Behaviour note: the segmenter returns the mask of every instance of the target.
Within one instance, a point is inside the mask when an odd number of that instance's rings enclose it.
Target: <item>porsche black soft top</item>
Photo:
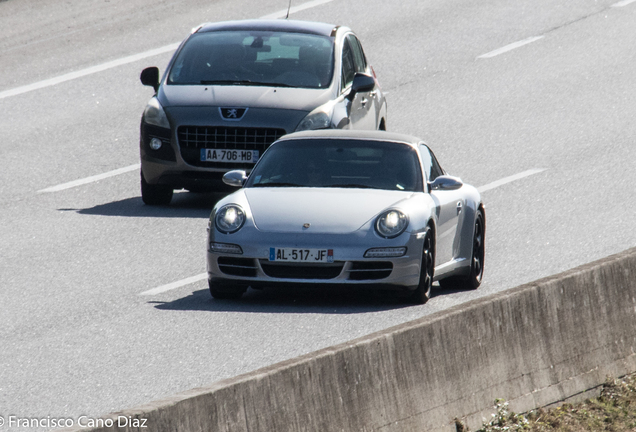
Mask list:
[[[273,20],[251,19],[253,20],[242,20],[207,23],[202,25],[198,32],[232,31],[239,30],[275,31],[312,34],[324,36],[334,36],[338,26],[331,24],[317,22],[279,19]]]

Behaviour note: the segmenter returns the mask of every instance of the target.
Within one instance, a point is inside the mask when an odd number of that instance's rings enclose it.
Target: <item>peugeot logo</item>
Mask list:
[[[221,116],[224,120],[233,121],[238,121],[242,119],[246,112],[247,108],[223,107],[219,109]]]

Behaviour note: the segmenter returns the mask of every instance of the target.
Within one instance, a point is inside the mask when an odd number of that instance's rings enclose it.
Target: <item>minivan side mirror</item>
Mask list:
[[[436,178],[433,182],[429,182],[430,189],[433,190],[447,191],[450,190],[456,190],[462,187],[463,183],[461,179],[457,177],[446,175],[441,175]]]
[[[155,66],[146,68],[142,71],[140,76],[140,80],[143,85],[150,86],[154,88],[155,92],[159,89],[159,69]]]
[[[352,84],[351,89],[346,98],[352,101],[357,93],[362,93],[372,91],[375,87],[376,81],[372,76],[363,73],[357,72],[354,76]]]
[[[243,170],[233,170],[228,172],[223,175],[222,180],[226,185],[237,187],[242,187],[247,179],[246,172]]]

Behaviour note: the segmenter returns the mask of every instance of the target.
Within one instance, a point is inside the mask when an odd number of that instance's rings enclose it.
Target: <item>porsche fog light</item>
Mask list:
[[[242,249],[239,245],[222,243],[210,242],[209,247],[210,252],[218,253],[231,254],[241,254],[243,253]]]
[[[364,255],[365,258],[379,258],[398,257],[405,256],[407,249],[406,247],[391,247],[389,248],[373,248],[366,251]]]
[[[149,144],[150,148],[153,150],[159,150],[161,147],[163,143],[162,142],[159,138],[153,137],[155,138],[152,138]]]
[[[376,230],[379,235],[386,238],[394,238],[401,234],[408,226],[408,217],[400,211],[396,210],[390,210],[380,215],[377,219],[375,225]]]
[[[226,205],[217,211],[215,219],[215,223],[217,230],[225,234],[233,233],[239,230],[243,225],[245,221],[245,214],[242,208],[237,205]]]

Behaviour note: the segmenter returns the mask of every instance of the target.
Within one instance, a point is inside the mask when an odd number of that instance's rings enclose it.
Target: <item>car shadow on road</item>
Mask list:
[[[172,201],[169,206],[151,206],[145,205],[140,197],[134,197],[95,206],[90,208],[82,209],[58,209],[61,211],[75,211],[80,214],[89,215],[135,217],[178,218],[208,218],[212,209],[218,200],[224,197],[224,194],[214,193],[175,193]]]
[[[334,314],[355,314],[377,312],[416,306],[394,291],[377,291],[362,287],[354,287],[346,289],[299,287],[285,287],[283,288],[268,288],[261,290],[248,289],[241,299],[235,300],[220,300],[212,298],[207,289],[195,291],[185,297],[166,302],[150,301],[158,310],[187,311],[228,312],[263,313],[311,313]],[[443,293],[433,291],[432,298]]]

